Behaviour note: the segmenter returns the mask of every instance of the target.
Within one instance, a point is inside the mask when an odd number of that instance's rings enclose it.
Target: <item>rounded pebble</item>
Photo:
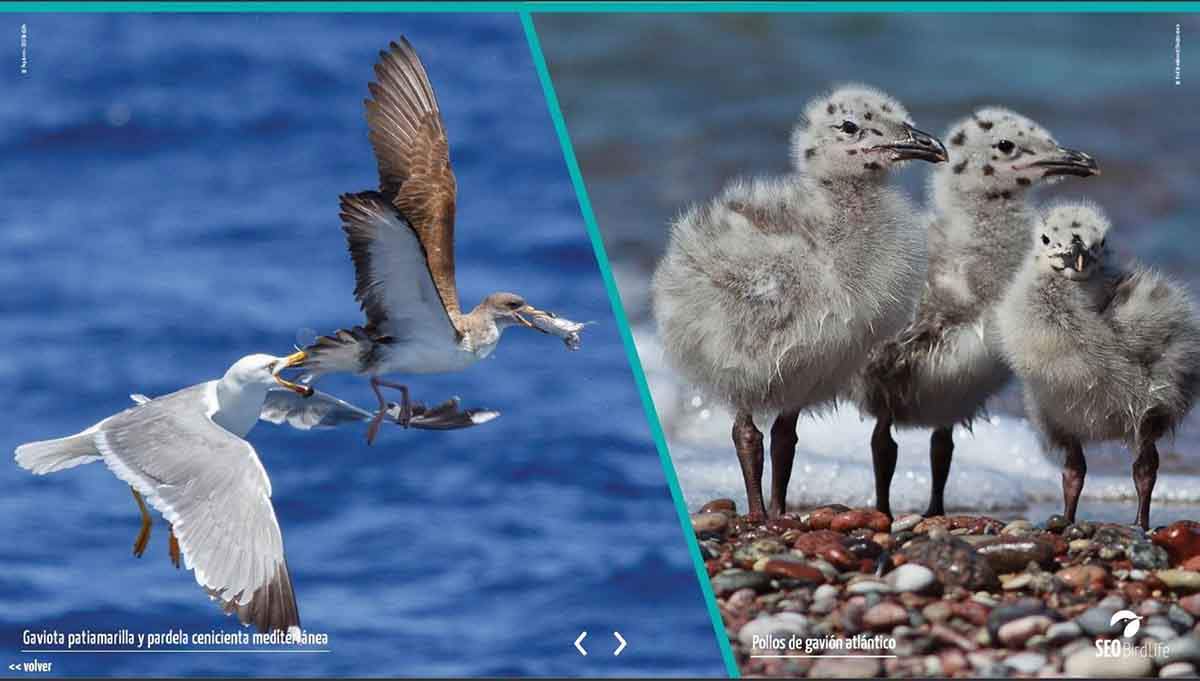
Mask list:
[[[802,637],[807,636],[809,631],[809,622],[807,617],[799,613],[786,612],[773,615],[759,617],[743,625],[738,634],[738,641],[749,649],[757,651],[771,650],[771,647],[753,647],[755,636],[766,637],[787,639],[794,635]]]
[[[886,575],[886,581],[895,591],[917,593],[924,592],[937,582],[933,571],[922,565],[910,563],[899,566]]]
[[[997,633],[998,640],[1004,645],[1010,648],[1017,649],[1022,648],[1031,636],[1044,633],[1053,623],[1052,619],[1044,615],[1031,615],[1011,621],[1001,626]]]
[[[1023,652],[1008,657],[1003,660],[1004,664],[1019,673],[1031,675],[1035,674],[1045,667],[1047,663],[1046,656],[1036,652]]]
[[[924,519],[920,514],[906,514],[898,518],[891,523],[890,531],[895,534],[913,529],[918,524]]]
[[[691,520],[693,531],[699,536],[703,538],[724,536],[729,527],[730,522],[728,514],[717,512],[705,512],[691,515]]]
[[[1065,661],[1064,670],[1068,677],[1094,677],[1099,676],[1123,678],[1147,677],[1154,673],[1154,663],[1151,658],[1135,656],[1101,657],[1093,645],[1069,655]]]
[[[907,609],[897,603],[885,601],[867,610],[863,617],[863,625],[873,631],[889,631],[902,624],[906,624],[909,618]]]
[[[1200,592],[1200,572],[1190,570],[1178,569],[1168,569],[1155,572],[1155,576],[1159,579],[1170,589],[1176,592],[1189,594],[1197,592]]]
[[[1162,667],[1159,671],[1159,678],[1197,677],[1197,669],[1192,663],[1186,662],[1173,662]]]

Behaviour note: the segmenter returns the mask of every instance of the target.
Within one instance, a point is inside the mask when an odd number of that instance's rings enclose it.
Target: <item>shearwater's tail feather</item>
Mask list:
[[[303,350],[307,353],[306,359],[296,366],[304,371],[300,377],[301,381],[307,383],[323,374],[332,373],[360,373],[365,369],[364,365],[375,345],[376,341],[364,327],[358,326],[349,329],[340,329],[332,335],[321,336]]]
[[[59,471],[99,460],[101,457],[94,445],[91,433],[86,432],[58,439],[34,442],[21,445],[16,449],[15,458],[20,466],[36,474],[41,475]]]

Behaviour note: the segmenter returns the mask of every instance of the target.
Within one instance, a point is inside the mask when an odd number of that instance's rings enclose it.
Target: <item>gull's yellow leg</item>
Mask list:
[[[169,526],[169,553],[171,562],[176,568],[180,568],[181,564],[181,556],[180,549],[177,538],[173,531],[173,526]]]
[[[133,552],[135,556],[140,558],[143,554],[146,548],[150,536],[152,524],[152,519],[143,498],[135,489],[131,487],[131,491],[141,513],[141,526],[134,543]]]

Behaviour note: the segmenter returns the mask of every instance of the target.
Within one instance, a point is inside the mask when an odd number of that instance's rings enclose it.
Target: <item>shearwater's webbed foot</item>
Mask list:
[[[139,558],[144,554],[150,537],[152,525],[152,520],[141,494],[131,487],[131,491],[140,511],[141,517],[141,525],[133,546],[133,554]]]
[[[429,430],[447,430],[467,428],[485,423],[499,416],[499,412],[485,409],[460,409],[460,399],[455,397],[431,408],[426,408],[422,403],[410,403],[406,427]],[[387,418],[403,426],[403,406],[395,403],[388,403],[386,410]]]

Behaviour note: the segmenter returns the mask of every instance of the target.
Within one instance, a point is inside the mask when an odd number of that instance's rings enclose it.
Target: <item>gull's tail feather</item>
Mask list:
[[[99,460],[100,455],[94,444],[91,430],[74,435],[57,439],[28,443],[18,446],[15,452],[15,459],[20,466],[36,474],[41,475],[59,471]]]
[[[332,335],[321,336],[303,350],[307,355],[304,361],[295,366],[303,371],[298,380],[306,384],[327,373],[360,373],[364,370],[366,361],[375,345],[375,340],[364,327],[358,326],[349,329],[340,329]]]

